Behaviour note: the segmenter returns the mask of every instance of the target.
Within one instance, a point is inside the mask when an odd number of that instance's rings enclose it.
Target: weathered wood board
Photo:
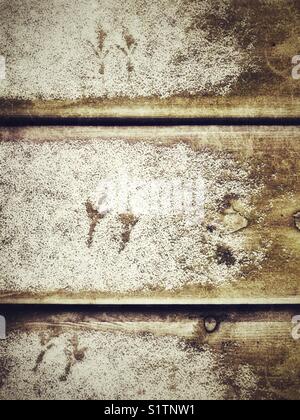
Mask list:
[[[68,310],[50,308],[33,310],[28,308],[1,308],[1,314],[7,318],[7,339],[0,342],[0,400],[56,399],[153,400],[159,399],[172,400],[236,399],[259,400],[263,399],[300,400],[300,341],[295,340],[299,335],[292,321],[298,309],[271,308],[267,310],[226,308],[222,309],[196,309],[187,311],[163,309],[155,310],[107,310],[103,312],[89,308],[76,308]],[[206,332],[216,320],[216,329]]]
[[[300,303],[300,137],[300,127],[242,127],[104,128],[82,127],[41,127],[37,128],[4,128],[0,130],[0,303],[138,303],[142,304],[231,303]],[[104,189],[110,182],[126,200],[126,207],[120,206],[112,189]],[[154,195],[149,186],[157,188]],[[171,195],[166,194],[171,184]]]
[[[40,1],[2,0],[0,14],[0,54],[7,64],[1,73],[6,78],[0,81],[0,115],[21,117],[180,117],[298,117],[300,106],[300,49],[299,45],[300,29],[300,6],[298,0],[128,0]]]

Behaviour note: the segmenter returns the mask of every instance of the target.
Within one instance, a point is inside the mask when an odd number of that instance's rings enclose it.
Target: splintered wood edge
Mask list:
[[[300,307],[292,307],[273,306],[261,308],[257,306],[252,306],[239,308],[232,305],[228,307],[220,305],[216,307],[210,305],[197,308],[192,307],[180,308],[144,308],[143,312],[135,308],[116,308],[104,309],[92,307],[44,307],[39,311],[35,308],[29,307],[7,306],[0,307],[1,314],[7,318],[7,325],[8,331],[17,330],[30,330],[57,327],[64,329],[74,328],[79,331],[89,329],[99,331],[121,331],[131,334],[147,332],[159,335],[174,335],[186,338],[192,338],[199,335],[203,338],[212,337],[212,342],[221,341],[230,336],[230,332],[234,331],[233,337],[239,340],[266,337],[264,330],[268,330],[267,337],[279,337],[292,330],[292,318],[298,314]],[[216,319],[216,327],[211,331],[207,331],[207,323],[209,319]],[[210,335],[213,331],[215,335]]]
[[[299,118],[300,98],[286,95],[282,97],[278,96],[258,96],[254,98],[237,97],[201,98],[189,98],[177,97],[165,100],[161,100],[157,98],[137,99],[133,101],[125,98],[116,100],[64,101],[60,100],[44,101],[34,101],[0,100],[0,118],[25,118],[29,119],[36,118],[78,118],[83,120],[87,118],[202,118]]]
[[[49,304],[78,305],[163,305],[211,305],[215,306],[224,305],[228,306],[233,305],[300,305],[300,296],[293,296],[281,298],[276,297],[276,298],[269,297],[261,298],[232,298],[228,297],[212,298],[184,297],[154,297],[150,298],[138,297],[102,297],[88,298],[76,296],[68,296],[57,294],[58,295],[52,294],[50,296],[30,295],[17,296],[11,295],[9,296],[5,295],[0,295],[0,305],[11,304],[22,305],[24,304],[29,305],[40,304],[45,305]]]
[[[300,150],[300,125],[284,127],[286,126],[276,126],[219,126],[215,125],[209,126],[183,126],[159,127],[155,126],[151,127],[145,126],[135,127],[127,126],[123,127],[113,126],[109,127],[105,126],[43,126],[37,127],[31,126],[17,127],[1,127],[1,120],[0,122],[0,141],[12,141],[16,142],[21,141],[39,142],[89,140],[93,139],[104,140],[112,139],[121,140],[125,140],[129,142],[149,142],[159,146],[166,146],[181,142],[185,142],[192,145],[196,150],[198,145],[202,146],[208,146],[220,150],[239,150],[246,153],[255,149],[260,150],[276,149],[289,146],[295,150]]]
[[[293,354],[297,349],[297,343],[292,336],[293,324],[292,320],[299,312],[299,307],[284,308],[271,306],[269,308],[249,307],[237,308],[232,305],[228,308],[220,306],[215,308],[211,306],[194,309],[190,307],[185,309],[171,308],[160,309],[152,308],[146,308],[142,311],[135,309],[122,309],[112,308],[108,310],[94,307],[84,308],[53,307],[43,308],[39,311],[29,307],[4,307],[1,313],[7,317],[7,332],[38,331],[53,329],[62,333],[72,330],[77,332],[86,331],[94,331],[98,333],[123,333],[128,335],[149,334],[157,337],[168,336],[177,337],[197,346],[208,345],[220,352],[219,347],[226,343],[232,342],[241,346],[240,351],[246,358],[249,351],[247,344],[254,350],[260,340],[266,342],[260,349],[262,354],[266,352],[266,346],[271,348],[276,343]],[[215,328],[209,330],[211,321],[215,322]],[[255,362],[260,363],[259,352]],[[276,350],[283,354],[283,349]],[[300,362],[299,357],[295,361]]]

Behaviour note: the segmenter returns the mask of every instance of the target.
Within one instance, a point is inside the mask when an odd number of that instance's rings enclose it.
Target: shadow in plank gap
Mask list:
[[[0,130],[0,224],[0,302],[6,303],[230,303],[299,303],[299,253],[300,241],[299,218],[300,205],[299,162],[299,128],[295,127],[193,127],[147,128],[43,127],[37,128],[9,128]]]
[[[80,2],[65,0],[64,7],[58,2],[4,0],[0,13],[0,54],[6,61],[6,77],[0,77],[0,114],[5,116],[104,117],[299,117],[300,64],[299,35],[300,10],[298,0],[245,1],[241,0],[230,0],[221,2],[189,0],[100,0]]]
[[[8,324],[7,340],[0,342],[0,399],[101,399],[110,400],[125,399],[151,400],[163,397],[167,400],[240,399],[299,399],[300,379],[299,342],[293,338],[296,309],[241,310],[230,307],[223,310],[218,307],[214,309],[188,310],[153,309],[135,310],[110,310],[103,312],[89,308],[79,308],[67,310],[48,308],[37,311],[27,308],[6,308],[0,309],[6,316]],[[218,323],[213,331],[207,331],[207,322],[213,319]]]

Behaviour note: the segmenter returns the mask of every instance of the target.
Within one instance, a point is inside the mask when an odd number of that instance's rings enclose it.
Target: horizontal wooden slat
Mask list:
[[[257,308],[239,309],[233,307],[195,310],[145,309],[141,312],[137,309],[99,311],[91,308],[75,308],[68,310],[49,308],[32,310],[28,308],[0,308],[7,321],[7,339],[0,342],[0,399],[147,399],[164,399],[168,400],[185,399],[300,399],[300,372],[299,341],[292,339],[296,332],[292,319],[297,315],[297,309],[274,308],[257,310]],[[209,327],[216,322],[216,328],[208,332]]]
[[[1,221],[0,238],[0,303],[166,303],[300,303],[300,270],[299,266],[300,226],[299,218],[300,202],[300,155],[299,128],[295,127],[206,127],[140,128],[41,127],[39,128],[0,129],[0,217]],[[200,179],[204,186],[195,192],[204,200],[204,218],[199,218],[201,208],[192,200],[185,209],[161,214],[156,194],[148,196],[143,183],[137,187],[145,195],[136,195],[131,184],[119,184],[127,178],[131,181],[142,180],[152,185],[155,180],[175,181],[182,180],[193,188]],[[112,212],[100,205],[104,197],[99,183],[106,180],[113,181],[131,200],[129,210]],[[178,204],[182,199],[177,184],[170,204]],[[137,206],[131,197],[137,197]],[[165,185],[160,192],[165,194]]]
[[[298,0],[229,0],[223,1],[199,0],[115,0],[75,2],[71,0],[42,2],[37,0],[23,2],[18,0],[6,0],[1,3],[0,54],[6,61],[6,80],[0,80],[0,115],[21,117],[166,117],[298,117],[300,85],[298,66],[300,9]]]

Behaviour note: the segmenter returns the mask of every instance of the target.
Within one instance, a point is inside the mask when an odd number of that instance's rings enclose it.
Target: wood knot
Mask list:
[[[208,317],[204,320],[204,324],[206,331],[209,333],[211,333],[215,332],[218,326],[218,324],[217,320],[213,317]]]

